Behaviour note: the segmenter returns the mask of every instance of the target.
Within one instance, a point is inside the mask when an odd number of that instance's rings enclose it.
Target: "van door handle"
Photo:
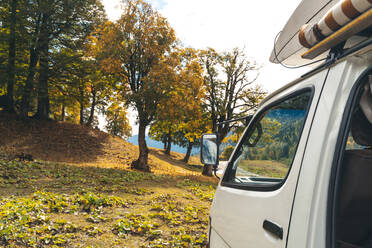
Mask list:
[[[282,240],[283,238],[283,228],[277,224],[268,220],[264,220],[263,225],[263,229],[271,233],[276,236],[280,239]]]

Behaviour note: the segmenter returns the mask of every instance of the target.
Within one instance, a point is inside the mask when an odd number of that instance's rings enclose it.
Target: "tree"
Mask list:
[[[105,17],[102,4],[97,0],[72,1],[64,0],[48,0],[44,1],[29,1],[29,12],[28,19],[30,23],[29,29],[31,34],[29,51],[30,55],[29,66],[21,104],[22,108],[22,116],[27,117],[28,115],[30,100],[30,95],[33,88],[33,81],[35,76],[37,64],[39,61],[39,80],[37,88],[37,110],[35,117],[42,119],[48,119],[50,110],[49,87],[51,59],[51,51],[57,52],[66,47],[74,46],[83,40],[92,30],[97,23],[102,22]]]
[[[190,48],[180,48],[177,53],[173,55],[178,62],[176,68],[176,81],[173,83],[168,95],[162,99],[159,105],[159,110],[156,116],[155,121],[151,126],[150,131],[150,135],[153,139],[164,142],[165,153],[169,155],[171,147],[171,143],[173,142],[183,147],[187,147],[187,152],[183,161],[188,162],[192,148],[197,142],[203,132],[207,131],[207,123],[203,117],[201,105],[205,95],[203,87],[203,72],[198,59],[198,51]]]
[[[8,66],[8,75],[7,90],[7,94],[9,105],[7,111],[13,113],[15,112],[14,107],[14,101],[13,97],[14,91],[15,76],[16,42],[16,32],[17,14],[17,10],[18,0],[12,0],[10,4],[10,9],[11,13],[10,18],[10,26],[9,45]]]
[[[182,96],[185,94],[185,90],[182,86],[180,75],[181,63],[181,57],[182,49],[176,49],[176,51],[172,52],[169,57],[168,61],[169,65],[173,68],[173,72],[167,80],[170,82],[167,92],[159,101],[156,113],[154,117],[154,121],[151,125],[149,134],[153,139],[164,142],[164,151],[166,155],[170,155],[171,147],[173,141],[173,137],[177,131],[177,126],[184,112],[185,100]]]
[[[17,91],[19,91],[20,85],[23,79],[23,69],[26,63],[25,58],[26,57],[25,42],[28,36],[27,30],[28,22],[26,13],[27,11],[27,1],[21,0],[0,0],[0,57],[0,88],[4,87],[3,89],[8,98],[6,110],[12,113],[15,113],[16,103],[18,101],[17,96]]]
[[[138,159],[132,163],[132,168],[145,171],[149,171],[148,160],[148,150],[145,138],[145,132],[146,128],[154,119],[160,99],[166,95],[173,76],[172,65],[169,61],[169,54],[176,41],[174,32],[165,19],[157,12],[152,9],[150,5],[141,0],[126,0],[124,3],[124,12],[119,20],[115,23],[108,23],[103,27],[101,36],[98,43],[97,50],[101,51],[101,56],[107,56],[103,64],[106,71],[115,74],[120,77],[120,90],[127,104],[132,105],[137,112],[138,116],[137,120],[139,125],[138,135],[139,155]]]
[[[14,106],[19,115],[25,119],[32,115],[37,118],[46,119],[51,117],[56,120],[67,121],[93,126],[97,123],[97,111],[104,113],[108,105],[115,103],[110,97],[114,91],[115,78],[101,70],[101,58],[92,56],[90,52],[92,31],[107,21],[102,4],[99,0],[84,0],[80,1],[62,0],[29,1],[25,0],[0,0],[0,95],[12,95],[13,104],[2,96],[2,103],[8,106]]]
[[[42,15],[38,9],[37,5],[32,2],[27,2],[29,3],[24,5],[27,6],[27,11],[25,15],[28,16],[29,21],[28,26],[29,31],[28,36],[29,42],[28,40],[29,59],[26,78],[22,93],[20,110],[20,114],[21,118],[27,118],[31,109],[31,102],[32,94],[34,87],[34,76],[35,78],[37,64],[39,60],[39,37],[42,19]]]
[[[227,135],[231,129],[235,127],[234,124],[227,123],[222,125],[217,125],[217,123],[236,118],[241,117],[256,109],[259,102],[263,99],[265,92],[258,86],[253,87],[258,75],[259,68],[256,64],[249,61],[246,56],[243,50],[236,48],[230,51],[219,54],[214,50],[210,48],[202,52],[200,58],[205,71],[204,82],[207,94],[205,104],[206,111],[211,115],[212,130],[218,134],[219,140],[223,140]],[[206,165],[203,171],[204,175],[211,175],[212,171],[211,166]]]
[[[187,151],[183,160],[183,161],[187,163],[190,157],[193,146],[197,145],[200,138],[201,138],[202,134],[210,130],[210,126],[208,123],[208,114],[203,111],[202,103],[205,99],[205,91],[203,85],[203,69],[200,63],[198,55],[199,52],[192,49],[185,49],[182,54],[183,59],[181,64],[183,65],[180,71],[180,76],[182,101],[178,101],[180,106],[183,111],[177,127],[178,133],[182,135],[174,141],[181,146],[187,147]]]
[[[107,123],[105,127],[110,134],[121,137],[126,138],[130,137],[131,135],[131,130],[132,130],[128,120],[126,116],[127,114],[125,107],[120,105],[116,103],[114,103],[110,105],[106,111],[106,121]]]
[[[200,145],[199,141],[201,137],[204,133],[210,132],[210,127],[209,122],[207,116],[201,112],[200,112],[195,115],[193,115],[191,119],[186,120],[179,125],[179,129],[178,133],[181,134],[178,139],[176,137],[175,142],[182,147],[186,147],[187,149],[185,156],[182,160],[187,164],[191,154],[192,147]]]
[[[171,148],[172,142],[177,131],[177,124],[165,119],[157,119],[152,123],[150,128],[149,135],[152,139],[163,142],[164,146],[164,152],[166,155],[170,155]],[[171,115],[169,115],[169,120],[171,117]]]
[[[113,104],[117,103],[121,100],[114,99],[113,97],[109,97],[114,93],[114,79],[108,75],[105,74],[100,71],[98,66],[96,61],[92,67],[92,69],[96,71],[91,71],[90,79],[88,89],[91,104],[90,106],[89,115],[85,124],[91,127],[95,114],[97,108],[101,113],[105,113],[105,108],[108,104],[112,103]],[[130,125],[126,117],[126,109],[125,110],[124,105],[121,110],[116,110],[123,114],[118,116],[124,115],[125,117],[120,117],[120,119],[128,123],[125,125]],[[106,113],[111,113],[110,111]],[[126,134],[129,132],[124,132]],[[121,135],[124,137],[126,135]]]

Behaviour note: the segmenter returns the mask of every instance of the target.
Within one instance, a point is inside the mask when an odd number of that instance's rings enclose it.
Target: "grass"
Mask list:
[[[0,245],[11,247],[166,247],[204,247],[207,240],[208,215],[215,184],[210,182],[201,182],[187,176],[174,176],[113,169],[82,167],[60,163],[39,161],[35,162],[5,161],[0,159]]]
[[[131,145],[124,140],[84,126],[50,121],[43,122],[32,120],[25,123],[0,113],[0,133],[5,134],[0,141],[0,247],[179,247],[204,247],[207,241],[208,218],[210,206],[215,191],[216,179],[202,176],[198,158],[192,157],[188,164],[182,162],[183,154],[172,153],[170,157],[165,155],[158,149],[151,149],[149,156],[150,173],[130,170],[130,164],[138,155],[138,147]],[[15,156],[20,153],[30,154],[37,160],[30,162],[18,161]]]
[[[239,168],[251,173],[264,177],[280,178],[284,178],[285,177],[287,173],[289,168],[286,165],[276,161],[262,160],[241,160],[239,163]]]
[[[29,120],[25,122],[19,120],[14,116],[0,112],[0,134],[2,134],[0,141],[0,150],[12,159],[19,153],[29,154],[40,160],[54,162],[86,167],[94,167],[120,169],[125,169],[129,170],[131,162],[138,157],[138,147],[131,144],[121,138],[112,136],[102,131],[85,126],[70,123],[50,121]],[[198,176],[201,169],[198,157],[191,157],[188,164],[182,162],[183,154],[171,152],[171,156],[167,156],[159,149],[151,148],[149,156],[149,162],[151,170],[154,174],[191,175]]]

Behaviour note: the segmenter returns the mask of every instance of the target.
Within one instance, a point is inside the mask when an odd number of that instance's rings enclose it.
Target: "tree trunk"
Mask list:
[[[49,119],[49,114],[50,110],[49,101],[48,87],[49,73],[49,33],[47,22],[48,22],[48,16],[43,13],[45,21],[42,24],[40,32],[41,32],[40,37],[40,76],[38,88],[38,107],[37,112],[35,116],[39,119],[43,119],[44,120]]]
[[[33,88],[34,82],[34,78],[36,70],[36,67],[38,59],[38,53],[36,49],[32,48],[30,50],[30,60],[27,77],[26,80],[25,87],[24,87],[21,101],[21,105],[20,114],[22,118],[27,118],[28,116],[28,112],[30,111],[30,107],[31,93]]]
[[[80,102],[80,125],[83,125],[84,123],[84,107],[83,100],[78,101]]]
[[[86,124],[87,126],[91,126],[91,125],[93,122],[95,110],[96,102],[96,92],[93,87],[92,90],[92,102],[90,111],[90,115]]]
[[[30,60],[28,70],[27,79],[26,77],[25,87],[24,87],[21,101],[21,105],[20,114],[21,118],[26,118],[28,117],[28,113],[30,110],[30,104],[31,94],[34,84],[34,78],[36,70],[36,66],[39,59],[39,45],[38,41],[39,37],[38,38],[39,32],[39,28],[41,17],[39,16],[34,37],[33,45],[30,46]]]
[[[202,175],[209,176],[211,177],[212,175],[213,170],[213,166],[211,165],[204,165],[202,173]]]
[[[6,110],[11,113],[15,113],[14,106],[14,101],[13,97],[14,93],[15,73],[15,68],[16,46],[16,38],[15,34],[16,22],[17,0],[12,0],[11,3],[10,29],[9,42],[8,68],[8,76],[7,89],[8,105]]]
[[[132,162],[132,166],[130,166],[134,169],[142,170],[143,171],[150,172],[150,169],[148,163],[148,150],[145,138],[145,135],[146,125],[144,125],[143,121],[140,120],[139,123],[138,143],[139,147],[139,158],[136,160]]]
[[[185,156],[183,160],[183,162],[188,163],[191,153],[193,145],[193,142],[188,142],[187,151]]]
[[[63,100],[62,104],[61,119],[62,123],[63,122],[65,121],[65,104]]]
[[[168,140],[167,149],[165,150],[165,154],[168,155],[170,155],[171,147],[171,140]]]
[[[82,86],[80,86],[79,88],[80,98],[79,96],[80,110],[80,124],[83,125],[84,123],[84,90]]]
[[[167,140],[165,139],[161,142],[163,142],[164,148],[163,147],[164,151],[167,149]]]
[[[165,140],[164,143],[165,141],[164,146],[164,152],[165,154],[168,149],[169,144],[168,139],[168,137],[166,136]]]
[[[170,130],[167,136],[167,147],[165,151],[166,156],[167,155],[170,155],[171,147],[172,140],[171,135],[171,133]]]

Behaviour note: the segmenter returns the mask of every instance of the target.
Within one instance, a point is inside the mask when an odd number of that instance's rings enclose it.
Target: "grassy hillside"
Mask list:
[[[260,176],[265,177],[284,178],[286,176],[289,169],[285,164],[276,161],[264,160],[241,160],[239,164],[239,168],[244,170],[246,172],[252,173]]]
[[[4,114],[0,112],[0,133],[2,138],[0,140],[0,150],[12,157],[20,153],[30,154],[36,159],[45,161],[62,162],[83,166],[96,166],[106,168],[112,168],[129,169],[131,162],[137,158],[138,154],[138,147],[118,137],[112,136],[97,129],[93,129],[85,126],[62,122],[32,120],[25,122],[19,121],[12,115]],[[170,157],[163,155],[162,151],[158,149],[150,149],[149,163],[151,168],[154,173],[190,174],[195,175],[199,175],[189,168],[200,167],[199,158],[195,157],[190,158],[189,164],[180,162],[184,155],[172,152]]]
[[[112,137],[100,131],[77,125],[64,123],[32,121],[28,123],[19,122],[11,116],[0,115],[0,135],[5,138],[0,140],[0,246],[18,247],[205,247],[209,209],[214,192],[215,179],[200,176],[200,167],[192,164],[188,165],[180,161],[184,155],[173,153],[170,158],[158,150],[151,150],[150,159],[151,174],[128,170],[130,162],[137,157],[137,147],[130,144],[120,138]],[[14,156],[22,152],[30,154],[37,160],[30,162],[18,161]],[[193,164],[198,162],[194,157]]]

